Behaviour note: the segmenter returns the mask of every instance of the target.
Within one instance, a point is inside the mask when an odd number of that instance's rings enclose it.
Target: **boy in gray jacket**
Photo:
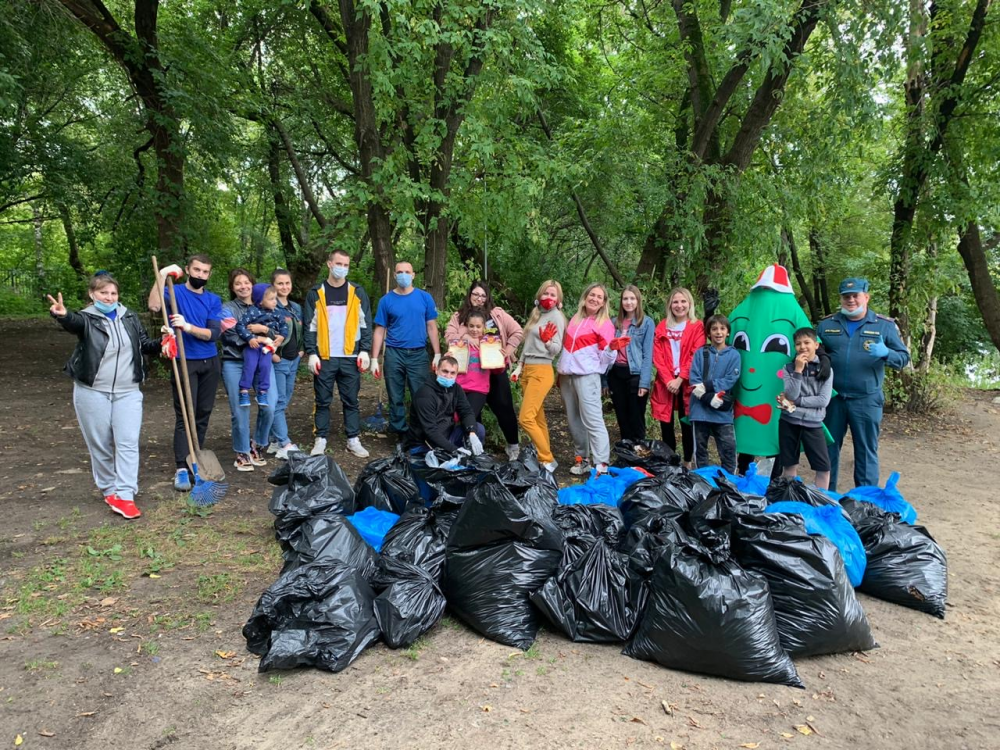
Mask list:
[[[815,487],[826,490],[829,486],[831,466],[823,426],[826,409],[832,396],[833,380],[832,371],[822,378],[820,359],[817,355],[819,345],[817,332],[811,328],[801,328],[794,332],[795,359],[785,366],[784,391],[777,396],[778,406],[782,411],[779,422],[779,458],[785,477],[797,477],[801,445],[815,474]]]

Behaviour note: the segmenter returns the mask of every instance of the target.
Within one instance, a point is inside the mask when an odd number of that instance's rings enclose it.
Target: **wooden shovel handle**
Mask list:
[[[180,362],[181,380],[183,388],[184,398],[182,402],[182,407],[186,406],[188,417],[188,426],[186,430],[189,447],[192,457],[192,461],[197,462],[200,447],[195,430],[196,429],[195,416],[192,397],[183,336],[183,331],[177,335],[178,350]],[[170,299],[172,315],[179,315],[175,294],[173,278],[168,275],[166,281]]]

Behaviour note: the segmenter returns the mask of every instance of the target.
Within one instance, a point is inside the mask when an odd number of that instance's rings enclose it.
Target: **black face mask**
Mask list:
[[[190,276],[188,278],[188,284],[195,290],[203,288],[208,282],[208,280]]]

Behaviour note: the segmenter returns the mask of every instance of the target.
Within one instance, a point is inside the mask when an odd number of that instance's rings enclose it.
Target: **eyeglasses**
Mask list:
[[[488,296],[484,293],[478,292],[472,292],[474,293],[470,294],[470,298],[480,298],[484,299]]]

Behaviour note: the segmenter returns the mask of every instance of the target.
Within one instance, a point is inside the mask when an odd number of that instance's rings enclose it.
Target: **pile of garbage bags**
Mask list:
[[[898,491],[895,474],[885,488],[866,488],[838,499],[795,480],[730,477],[720,471],[687,471],[669,448],[658,441],[622,442],[614,447],[617,465],[610,474],[561,490],[529,447],[513,463],[437,452],[372,460],[352,487],[333,459],[296,453],[269,479],[275,486],[270,508],[285,561],[280,578],[262,595],[243,631],[250,651],[261,655],[260,671],[309,665],[335,672],[345,668],[379,639],[392,648],[406,647],[435,625],[447,610],[487,638],[516,648],[529,649],[543,623],[577,643],[623,643],[623,654],[685,671],[803,687],[792,658],[867,650],[878,647],[855,590],[943,618],[947,595],[947,565],[944,553],[924,528],[911,524],[917,514]]]

